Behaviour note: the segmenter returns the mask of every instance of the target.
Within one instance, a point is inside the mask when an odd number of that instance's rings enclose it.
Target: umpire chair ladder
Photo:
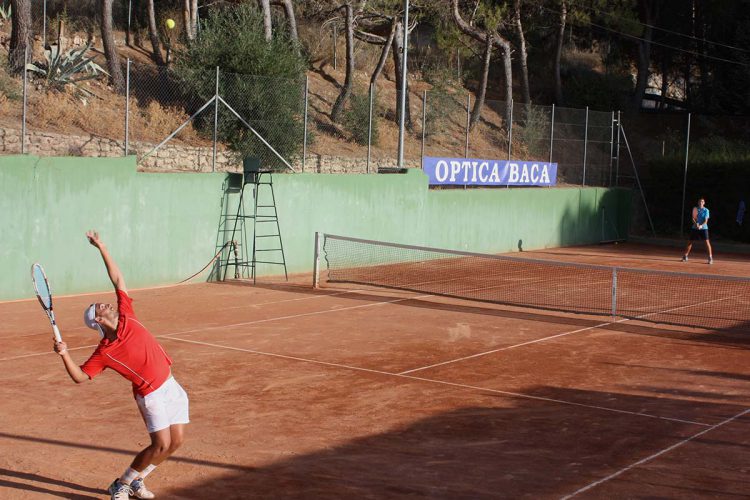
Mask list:
[[[239,248],[234,250],[234,259],[228,254],[224,272],[224,280],[229,266],[234,266],[236,279],[250,277],[256,283],[258,264],[277,265],[283,266],[285,278],[288,282],[288,276],[273,188],[272,170],[260,170],[260,161],[254,158],[246,158],[243,162],[243,180],[236,215],[230,218],[234,222],[230,241],[234,241]],[[250,185],[252,189],[253,206],[251,214],[246,213],[244,204],[246,189]],[[252,244],[248,252],[248,220],[252,220]]]

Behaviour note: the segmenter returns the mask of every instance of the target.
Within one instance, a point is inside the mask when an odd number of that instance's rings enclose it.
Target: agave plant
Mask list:
[[[12,5],[8,4],[6,8],[4,5],[0,5],[0,21],[9,21],[12,15]]]
[[[96,78],[103,74],[108,74],[104,69],[93,61],[93,57],[85,57],[91,46],[90,42],[86,47],[79,49],[72,49],[62,54],[56,45],[45,51],[45,61],[38,63],[30,63],[26,65],[26,70],[43,76],[47,87],[61,89],[67,85],[73,85],[81,92],[88,95],[95,95],[91,91],[79,85],[80,82]]]

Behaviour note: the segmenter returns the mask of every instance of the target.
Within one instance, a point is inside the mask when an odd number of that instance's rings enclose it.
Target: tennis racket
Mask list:
[[[33,264],[31,269],[32,279],[36,295],[38,299],[49,319],[52,326],[56,342],[63,342],[58,328],[56,324],[53,308],[51,290],[45,273],[42,267],[39,263]]]

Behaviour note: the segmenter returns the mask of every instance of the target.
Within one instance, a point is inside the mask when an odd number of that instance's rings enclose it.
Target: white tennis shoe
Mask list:
[[[115,479],[108,488],[108,492],[109,492],[111,496],[111,500],[129,500],[130,496],[133,492],[132,488],[128,485],[120,482],[119,479]]]
[[[149,490],[146,487],[143,479],[136,479],[131,483],[132,495],[140,499],[151,499],[155,498],[155,494]]]

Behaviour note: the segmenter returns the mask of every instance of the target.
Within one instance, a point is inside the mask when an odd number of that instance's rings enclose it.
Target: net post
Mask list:
[[[617,305],[617,269],[615,266],[612,270],[612,292],[611,311],[611,315],[613,319],[616,317]]]
[[[313,288],[315,289],[319,288],[319,270],[320,244],[320,233],[316,231],[315,233],[314,254],[314,259],[313,282]]]

